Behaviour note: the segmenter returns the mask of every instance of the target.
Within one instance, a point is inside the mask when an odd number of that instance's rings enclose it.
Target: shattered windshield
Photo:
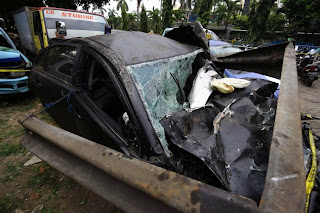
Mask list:
[[[184,104],[180,101],[182,90],[186,83],[188,77],[192,72],[192,64],[198,53],[202,52],[202,50],[198,50],[185,55],[173,57],[169,59],[163,59],[144,63],[136,65],[132,65],[127,67],[128,70],[132,75],[144,104],[151,119],[154,127],[157,132],[163,147],[167,155],[172,155],[168,149],[163,127],[159,122],[163,117],[183,108]]]

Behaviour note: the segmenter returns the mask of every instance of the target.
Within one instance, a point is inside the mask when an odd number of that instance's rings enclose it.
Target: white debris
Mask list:
[[[36,156],[34,154],[24,165],[25,167],[36,164],[42,162],[42,160]]]
[[[41,204],[33,208],[34,209],[30,212],[33,213],[37,213],[42,211],[44,206]]]
[[[212,79],[218,76],[218,73],[212,69],[211,65],[210,67],[208,60],[206,62],[202,68],[200,68],[193,82],[193,85],[189,95],[188,98],[190,105],[191,108],[202,107],[205,105],[209,97],[213,90],[210,86],[210,83]]]
[[[222,93],[226,93],[224,94],[230,93],[234,91],[234,88],[244,88],[250,85],[252,83],[249,81],[244,79],[228,78],[224,78],[220,79],[212,79],[210,83],[210,87],[211,85],[212,89],[215,89],[221,92]]]
[[[125,124],[126,126],[129,122],[129,117],[127,113],[128,112],[125,112],[122,117],[124,122],[125,122]]]
[[[234,99],[225,109],[216,116],[214,121],[213,122],[214,130],[214,134],[217,134],[219,130],[219,124],[222,119],[228,115],[230,115],[230,116],[235,113],[234,112],[230,110],[230,106],[234,103],[235,103],[237,99]]]
[[[291,174],[293,175],[289,175],[281,177],[272,177],[271,180],[277,182],[277,181],[281,181],[289,179],[292,179],[298,177],[298,175],[296,174]]]

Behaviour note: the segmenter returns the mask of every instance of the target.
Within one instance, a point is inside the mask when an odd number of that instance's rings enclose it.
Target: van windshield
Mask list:
[[[3,49],[7,49],[8,48],[13,49],[13,47],[11,45],[0,31],[0,47],[3,51]]]

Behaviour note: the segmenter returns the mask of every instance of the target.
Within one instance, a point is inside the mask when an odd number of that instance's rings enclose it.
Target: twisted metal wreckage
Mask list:
[[[158,135],[163,154],[152,162],[146,157],[127,155],[80,136],[46,123],[33,116],[18,121],[27,129],[21,141],[26,148],[58,170],[70,177],[126,212],[245,212],[311,212],[315,210],[319,180],[317,172],[316,152],[320,144],[306,123],[301,127],[295,53],[293,43],[288,43],[234,54],[214,57],[207,52],[208,48],[203,31],[196,25],[183,26],[170,32],[167,36],[180,42],[201,47],[184,57],[160,58],[126,66],[126,71],[131,77],[148,113],[150,123]],[[261,79],[250,79],[250,85],[227,94],[211,89],[203,99],[201,90],[195,92],[200,73],[210,73],[212,78],[222,78],[225,68],[250,71],[279,78],[281,74],[281,85],[278,99],[274,96],[279,84]],[[149,39],[153,36],[135,32],[127,32],[135,35],[137,40]],[[200,107],[192,108],[192,103],[203,103]],[[139,58],[130,56],[132,60],[139,61]]]

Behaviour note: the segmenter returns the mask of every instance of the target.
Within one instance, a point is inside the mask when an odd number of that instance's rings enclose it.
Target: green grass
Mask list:
[[[46,163],[42,163],[38,165],[37,165],[32,168],[31,174],[29,177],[28,181],[28,185],[34,187],[38,188],[44,185],[52,186],[59,187],[57,188],[53,188],[57,191],[60,186],[58,179],[58,171],[53,168],[47,164]],[[44,171],[41,175],[40,172],[41,167],[44,167]]]
[[[0,156],[3,157],[11,155],[23,155],[27,153],[27,150],[22,146],[18,143],[7,142],[3,143],[0,143]]]
[[[22,199],[18,199],[14,196],[11,194],[8,193],[4,196],[6,197],[0,197],[0,212],[3,213],[9,213],[14,212],[14,209],[19,208],[23,205],[25,201]]]
[[[14,180],[17,176],[21,175],[21,171],[20,171],[23,165],[23,162],[16,162],[12,163],[7,163],[3,171],[5,175],[5,178],[4,176],[3,181],[5,181],[5,182]]]

